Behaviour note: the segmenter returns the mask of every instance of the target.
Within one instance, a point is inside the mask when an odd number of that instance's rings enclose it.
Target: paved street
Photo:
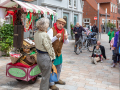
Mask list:
[[[103,34],[101,39],[102,45],[104,45],[106,49],[107,58],[111,59],[109,60],[104,60],[104,62],[102,63],[98,63],[98,65],[91,64],[91,61],[89,56],[92,54],[86,50],[83,50],[83,53],[79,55],[77,55],[73,52],[74,46],[74,41],[69,41],[71,42],[67,45],[64,45],[63,50],[63,64],[61,76],[61,79],[65,81],[66,83],[66,85],[57,85],[60,89],[61,90],[119,90],[119,79],[120,81],[119,72],[119,66],[118,66],[115,68],[111,68],[111,62],[112,64],[111,56],[112,58],[112,53],[109,49],[108,36],[104,34]],[[39,90],[40,80],[40,78],[38,79],[36,83],[31,85],[26,82],[19,82],[14,79],[6,77],[6,64],[11,61],[10,60],[9,58],[5,58],[1,57],[0,60],[0,90]]]

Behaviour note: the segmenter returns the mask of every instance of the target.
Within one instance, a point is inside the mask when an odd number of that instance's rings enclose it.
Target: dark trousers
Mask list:
[[[115,57],[114,63],[120,62],[120,54],[115,54],[116,58]]]
[[[75,38],[75,44],[79,39],[80,38]],[[77,44],[74,48],[74,52],[77,48]]]

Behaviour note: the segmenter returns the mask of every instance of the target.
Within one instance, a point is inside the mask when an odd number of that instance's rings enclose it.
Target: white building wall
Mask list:
[[[6,13],[4,8],[0,8],[0,24],[1,26],[4,22],[5,17]],[[0,4],[1,3],[5,1],[7,0],[0,0]]]
[[[59,18],[63,18],[63,14],[66,13],[68,13],[69,17],[68,22],[68,26],[67,30],[69,35],[69,39],[71,35],[70,23],[74,24],[74,15],[75,15],[79,16],[77,18],[77,22],[81,23],[79,24],[82,25],[82,16],[83,10],[82,12],[83,9],[82,0],[75,0],[77,1],[76,6],[76,8],[74,8],[74,0],[72,0],[72,4],[70,8],[69,5],[69,0],[42,0],[40,5],[46,7],[46,6],[51,9],[57,12],[57,20]]]
[[[71,36],[68,37],[72,36],[70,34],[71,34],[70,23],[74,24],[74,15],[75,15],[79,16],[77,18],[77,22],[81,23],[79,24],[82,25],[82,14],[83,10],[82,12],[83,9],[82,4],[82,0],[75,0],[77,1],[76,6],[76,8],[74,8],[74,0],[72,0],[72,4],[70,8],[69,5],[69,0],[37,0],[29,3],[33,4],[49,8],[55,11],[56,13],[57,11],[57,14],[56,19],[61,18],[63,18],[64,13],[67,13],[68,15],[68,26],[67,30],[69,35]],[[5,16],[5,11],[2,9],[0,9],[0,13],[4,13],[1,15],[0,16],[0,17],[5,18],[2,16]],[[6,0],[0,0],[0,3],[2,1],[3,2]],[[28,34],[27,32],[25,35],[25,37],[27,33]]]

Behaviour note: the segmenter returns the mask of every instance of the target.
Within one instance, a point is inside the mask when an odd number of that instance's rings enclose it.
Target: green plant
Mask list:
[[[70,24],[71,32],[72,40],[73,38],[73,33],[74,35],[73,31],[74,25],[72,24]]]
[[[107,27],[114,28],[116,27],[116,25],[112,23],[108,22],[107,25]]]
[[[1,51],[5,52],[6,56],[7,56],[10,49],[13,45],[13,25],[11,24],[5,24],[5,23],[1,26],[0,27],[0,51]]]

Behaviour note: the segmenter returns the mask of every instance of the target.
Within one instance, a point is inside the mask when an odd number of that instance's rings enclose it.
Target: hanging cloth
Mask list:
[[[16,16],[17,10],[14,11],[7,11],[7,15],[6,13],[5,17],[9,15],[9,14],[13,16],[13,26],[16,19]]]

